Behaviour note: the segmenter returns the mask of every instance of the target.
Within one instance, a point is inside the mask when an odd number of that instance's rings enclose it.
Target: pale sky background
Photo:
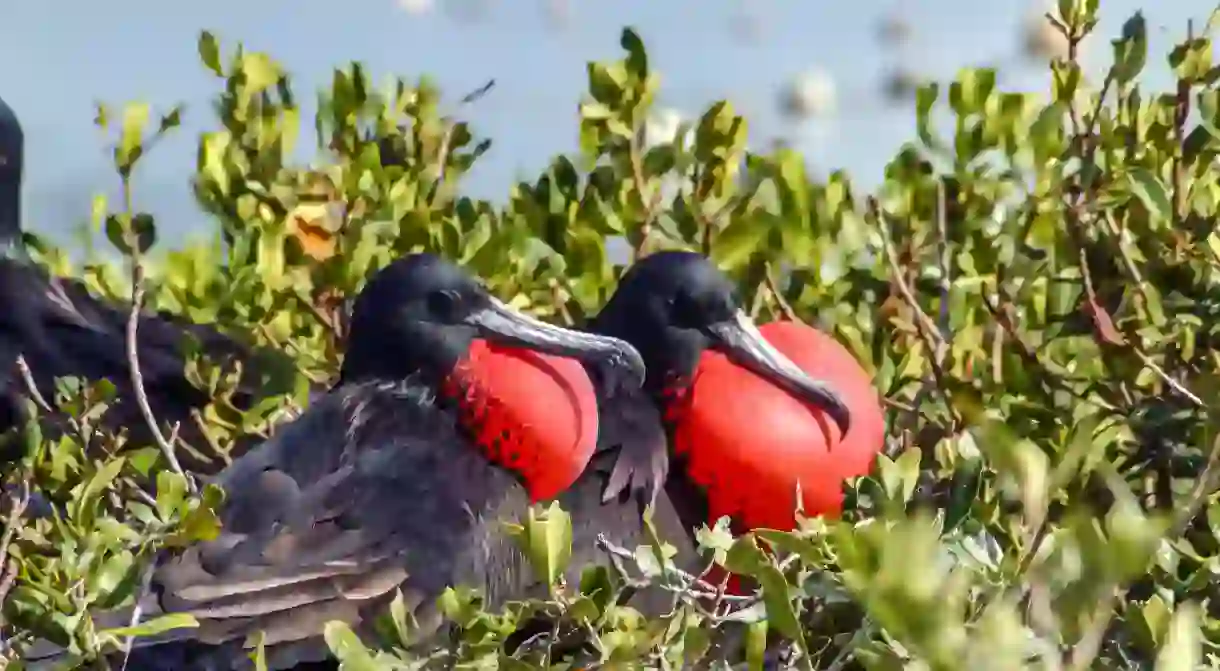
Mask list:
[[[137,177],[138,204],[156,214],[168,242],[180,242],[183,232],[209,230],[187,187],[199,131],[216,125],[208,101],[221,83],[198,63],[196,40],[200,29],[214,30],[227,50],[238,41],[270,54],[290,69],[298,97],[306,104],[301,146],[312,151],[312,101],[335,67],[353,59],[365,62],[378,83],[389,73],[434,75],[451,101],[495,77],[496,89],[463,113],[479,133],[496,142],[466,184],[467,193],[501,200],[515,179],[536,176],[553,154],[577,150],[577,105],[585,85],[585,62],[620,57],[619,32],[628,23],[639,30],[663,79],[660,103],[687,114],[697,114],[710,102],[726,96],[749,116],[752,141],[760,146],[779,136],[789,137],[819,171],[845,167],[857,182],[876,183],[886,160],[914,133],[911,102],[887,106],[879,92],[885,75],[898,63],[946,81],[962,66],[1002,63],[1001,86],[1011,90],[1043,90],[1046,71],[1019,63],[1021,20],[1042,6],[1028,0],[867,0],[851,2],[760,0],[571,0],[566,23],[558,27],[546,10],[556,0],[437,0],[434,11],[414,15],[396,0],[214,0],[192,3],[157,0],[113,0],[103,3],[61,0],[9,0],[0,11],[0,95],[17,111],[26,129],[25,226],[62,242],[89,214],[91,194],[115,187],[103,139],[92,125],[92,103],[141,99],[165,110],[178,101],[188,104],[184,126],[154,152]],[[783,85],[811,67],[825,70],[838,84],[839,112],[833,119],[800,125],[785,122],[776,104]],[[1149,3],[1145,10],[1151,34],[1149,71],[1156,85],[1168,84],[1164,53],[1185,34],[1187,18],[1201,26],[1215,4],[1208,0]],[[1091,55],[1097,68],[1109,57],[1109,44],[1126,18],[1143,4],[1135,0],[1102,0],[1103,19]],[[914,31],[906,46],[888,50],[878,45],[878,26],[885,16],[900,16]]]

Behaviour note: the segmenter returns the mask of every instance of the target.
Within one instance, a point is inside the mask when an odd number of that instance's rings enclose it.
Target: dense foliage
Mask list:
[[[479,668],[588,668],[638,663],[666,668],[779,659],[803,669],[951,669],[1220,668],[1220,507],[1216,392],[1220,389],[1220,230],[1220,89],[1207,26],[1167,54],[1176,85],[1165,93],[1140,86],[1148,60],[1145,20],[1133,15],[1111,42],[1114,62],[1099,82],[1084,76],[1076,54],[1097,21],[1098,0],[1060,0],[1050,20],[1069,42],[1068,56],[1051,63],[1051,92],[1004,92],[991,69],[964,69],[948,87],[927,82],[915,93],[916,138],[889,161],[880,188],[866,194],[839,172],[815,178],[798,152],[748,150],[747,121],[721,101],[670,140],[646,145],[643,129],[660,82],[636,33],[622,31],[623,59],[588,65],[588,94],[580,105],[580,157],[558,156],[534,182],[517,184],[501,204],[461,196],[462,176],[490,148],[425,79],[376,89],[358,63],[336,70],[315,119],[324,167],[297,166],[288,157],[303,124],[289,78],[272,58],[200,36],[199,53],[223,89],[216,97],[217,129],[201,136],[194,184],[199,203],[220,224],[217,245],[162,252],[131,175],[137,163],[180,119],[176,109],[155,120],[146,105],[99,112],[98,124],[116,129],[114,156],[125,202],[96,202],[96,221],[127,259],[127,270],[96,261],[72,269],[61,253],[30,236],[41,260],[57,272],[84,277],[102,295],[181,314],[291,355],[248,412],[231,402],[237,372],[200,359],[190,373],[216,400],[200,417],[209,444],[178,447],[221,466],[237,436],[268,434],[307,404],[311,386],[331,380],[341,354],[344,304],[373,269],[409,250],[429,249],[459,260],[515,305],[564,324],[579,323],[606,300],[621,269],[608,258],[607,238],[624,235],[634,255],[675,247],[706,251],[736,280],[756,319],[797,318],[829,330],[869,368],[887,401],[890,448],[869,477],[849,483],[843,519],[810,519],[795,533],[762,532],[735,540],[722,526],[700,532],[707,555],[760,580],[761,597],[729,597],[672,569],[662,543],[623,550],[614,569],[590,567],[580,585],[556,586],[551,599],[488,614],[466,590],[449,591],[441,602],[457,633],[447,649],[414,651],[402,607],[389,609],[384,640],[360,642],[341,624],[328,627],[327,640],[349,669],[446,667],[457,659]],[[83,658],[121,645],[123,637],[192,623],[173,616],[118,630],[97,630],[88,615],[132,600],[152,551],[212,535],[223,495],[167,468],[157,446],[125,446],[117,435],[100,454],[82,451],[107,388],[68,381],[58,399],[76,410],[72,436],[27,436],[24,458],[7,469],[0,588],[9,658],[34,634],[65,642]],[[569,531],[562,511],[551,508],[512,528],[545,576],[559,575]],[[674,612],[653,622],[611,601],[618,590],[643,583],[674,592]],[[521,617],[539,609],[565,614],[556,630],[503,659],[500,643]],[[552,642],[577,634],[593,643],[575,662],[552,655]],[[29,490],[52,502],[56,515],[36,518],[21,513]]]

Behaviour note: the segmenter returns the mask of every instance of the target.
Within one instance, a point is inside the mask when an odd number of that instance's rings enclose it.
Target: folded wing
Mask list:
[[[359,627],[380,614],[399,588],[423,628],[436,625],[435,600],[448,585],[463,584],[482,589],[491,602],[524,597],[537,586],[525,562],[498,523],[520,517],[529,504],[523,488],[506,472],[493,466],[461,439],[451,420],[426,407],[425,392],[406,388],[363,388],[336,391],[322,398],[299,420],[217,476],[230,495],[223,516],[225,531],[216,539],[193,547],[161,563],[153,579],[163,610],[192,613],[202,625],[191,635],[206,644],[236,641],[263,629],[269,647],[315,638],[327,621],[339,619]]]

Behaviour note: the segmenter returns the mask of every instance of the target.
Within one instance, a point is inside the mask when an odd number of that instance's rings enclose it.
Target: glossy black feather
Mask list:
[[[81,281],[53,276],[27,258],[21,240],[20,207],[23,148],[22,131],[14,113],[0,99],[0,252],[0,396],[0,432],[25,422],[21,403],[30,390],[13,368],[18,356],[25,358],[43,398],[55,401],[55,377],[80,377],[90,381],[107,379],[118,388],[119,399],[102,418],[102,426],[114,430],[125,427],[136,444],[152,445],[152,437],[134,400],[126,344],[129,306],[95,298]],[[190,445],[203,448],[206,444],[191,417],[191,411],[200,409],[211,400],[185,377],[186,357],[193,339],[212,361],[242,360],[243,379],[233,401],[240,408],[249,407],[256,399],[262,377],[275,354],[255,351],[214,328],[147,311],[141,315],[137,338],[141,374],[151,408],[159,421],[180,424],[179,435]],[[214,472],[220,465],[208,457],[195,458],[187,451],[179,456],[187,467],[202,472]]]
[[[195,614],[202,624],[190,637],[202,642],[222,645],[209,654],[231,657],[234,645],[261,629],[280,664],[318,659],[317,636],[326,620],[341,619],[363,632],[400,588],[425,633],[439,624],[434,602],[445,587],[460,583],[481,589],[492,604],[544,591],[499,523],[521,517],[530,503],[524,491],[511,475],[468,447],[451,413],[437,411],[431,391],[416,379],[397,383],[372,382],[343,386],[320,399],[297,421],[221,473],[216,480],[235,496],[226,507],[223,535],[163,562],[152,581],[162,609]],[[204,664],[205,657],[196,657],[191,664]]]
[[[440,625],[434,602],[444,588],[462,583],[480,590],[493,607],[507,600],[540,596],[546,591],[500,523],[521,519],[530,502],[518,475],[492,462],[471,442],[479,420],[459,409],[454,397],[438,395],[437,388],[476,337],[496,339],[586,361],[609,360],[608,369],[623,368],[638,381],[643,375],[638,353],[622,342],[552,327],[516,314],[455,266],[430,255],[411,255],[382,270],[368,282],[353,307],[352,329],[340,384],[314,401],[303,415],[220,473],[214,481],[229,492],[219,538],[161,558],[152,579],[153,597],[144,605],[150,616],[161,610],[194,614],[201,626],[140,642],[128,668],[155,668],[158,663],[200,671],[243,661],[249,635],[262,630],[276,669],[327,656],[320,635],[327,620],[344,620],[361,633],[400,590],[425,637]],[[576,532],[568,581],[575,585],[585,564],[608,559],[596,546],[596,528],[587,525]],[[639,506],[633,500],[618,507],[621,523],[640,528]],[[116,613],[106,619],[111,627],[131,615]],[[37,652],[39,661],[54,657],[56,649]],[[585,508],[576,505],[573,516],[586,516]],[[600,506],[600,483],[592,501]]]

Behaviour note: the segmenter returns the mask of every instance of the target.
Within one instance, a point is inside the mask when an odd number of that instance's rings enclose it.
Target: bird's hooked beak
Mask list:
[[[824,409],[846,436],[850,425],[850,412],[843,398],[826,382],[813,379],[765,339],[755,324],[744,311],[737,310],[733,318],[706,326],[706,331],[713,341],[713,349],[719,350],[734,362],[766,378],[804,401],[815,404]]]
[[[487,306],[471,313],[465,320],[468,325],[474,327],[481,338],[509,346],[528,348],[546,354],[571,358],[597,365],[607,364],[619,374],[610,377],[637,388],[643,385],[645,374],[645,366],[641,355],[631,344],[617,338],[564,328],[549,324],[512,308],[490,295]]]

